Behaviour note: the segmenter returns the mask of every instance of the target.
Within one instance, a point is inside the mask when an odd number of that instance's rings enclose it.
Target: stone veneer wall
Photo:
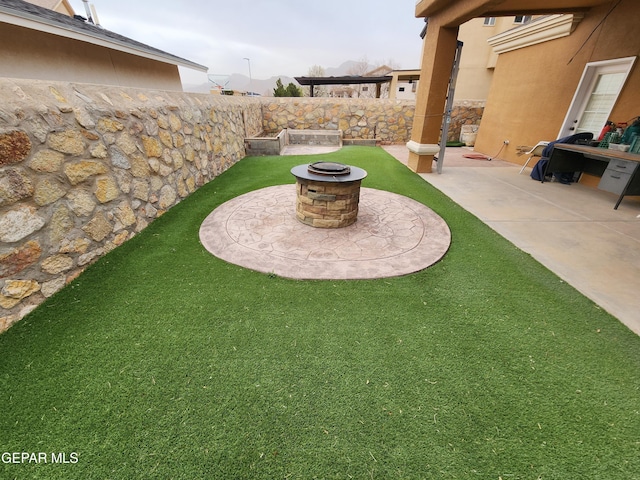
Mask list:
[[[324,129],[343,130],[343,139],[373,139],[382,144],[399,144],[409,142],[415,110],[415,100],[316,98],[299,98],[293,99],[279,98],[261,99],[264,104],[263,121],[263,131],[268,134],[275,134],[284,129],[301,129],[320,130]],[[452,110],[447,141],[456,142],[460,141],[461,129],[462,125],[479,125],[484,111],[484,101],[461,100],[455,101]]]
[[[78,275],[88,264],[133,236],[155,218],[244,157],[244,138],[258,133],[262,128],[262,108],[260,102],[251,99],[91,85],[0,79],[0,333]]]
[[[406,100],[370,99],[313,98],[264,98],[263,129],[268,134],[274,134],[285,128],[296,129],[325,130],[323,129],[342,130],[344,139],[374,139],[383,144],[397,144],[409,142],[415,109],[415,102]]]
[[[462,126],[467,125],[474,125],[479,126],[483,115],[485,102],[483,101],[476,101],[465,100],[461,101],[454,101],[451,113],[451,121],[449,125],[448,138],[448,142],[456,142],[461,141],[461,134]]]
[[[0,78],[0,332],[5,330],[78,275],[87,265],[139,232],[155,218],[245,156],[244,139],[261,133],[276,134],[282,129],[342,130],[345,139],[373,139],[382,144],[405,144],[410,138],[416,102],[403,100],[313,98],[248,98],[147,90],[96,85],[5,79]]]

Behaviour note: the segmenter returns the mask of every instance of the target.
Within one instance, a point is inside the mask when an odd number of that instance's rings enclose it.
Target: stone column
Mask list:
[[[451,74],[457,43],[458,27],[443,27],[438,22],[437,17],[430,18],[424,40],[420,79],[417,95],[415,115],[411,137],[406,147],[410,150],[408,164],[409,168],[416,172],[428,173],[432,171],[433,156],[440,150],[438,145],[446,101],[449,79]]]

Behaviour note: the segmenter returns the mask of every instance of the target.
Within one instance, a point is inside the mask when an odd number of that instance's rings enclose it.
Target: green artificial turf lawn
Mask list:
[[[0,464],[0,478],[75,479],[254,479],[442,478],[447,479],[640,479],[640,339],[601,309],[378,148],[348,147],[322,158],[360,166],[370,173],[362,185],[400,193],[427,204],[446,220],[452,232],[452,247],[441,261],[423,272],[403,277],[361,281],[296,281],[259,273],[226,263],[207,253],[198,240],[199,225],[214,208],[235,196],[266,186],[295,182],[290,167],[318,159],[314,157],[247,157],[161,217],[140,234],[108,255],[0,337],[0,452],[45,452],[48,463]],[[50,453],[65,453],[68,464],[51,464]]]

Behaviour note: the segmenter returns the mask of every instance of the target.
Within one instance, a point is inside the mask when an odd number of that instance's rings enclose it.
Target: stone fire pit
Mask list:
[[[297,219],[304,224],[319,228],[339,228],[349,226],[357,220],[361,181],[368,175],[366,171],[357,167],[349,166],[339,163],[321,161],[306,165],[300,165],[292,168],[291,172],[296,178],[296,189],[297,193],[296,208]]]

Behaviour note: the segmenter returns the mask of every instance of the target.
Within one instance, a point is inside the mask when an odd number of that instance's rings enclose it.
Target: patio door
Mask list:
[[[592,132],[596,139],[609,117],[635,60],[635,56],[619,59],[588,63],[586,66],[570,107],[557,138],[583,132]],[[620,121],[627,119],[616,119]]]

